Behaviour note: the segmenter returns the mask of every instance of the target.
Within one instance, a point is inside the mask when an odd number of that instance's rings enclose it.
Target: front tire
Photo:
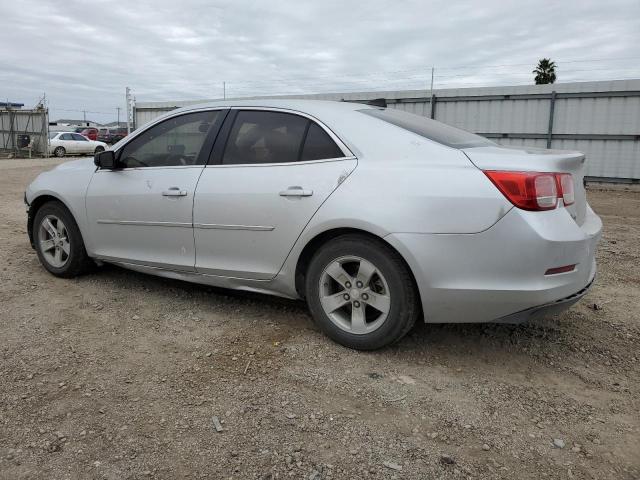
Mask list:
[[[38,210],[34,218],[34,241],[38,257],[42,265],[53,275],[64,278],[71,278],[86,272],[94,265],[87,255],[80,231],[72,215],[62,203],[55,201],[44,203]]]
[[[339,237],[322,246],[312,258],[306,275],[305,288],[308,306],[316,323],[330,338],[347,347],[360,350],[374,350],[397,342],[411,329],[420,313],[418,293],[411,273],[399,254],[381,241],[364,235],[348,234]]]
[[[64,147],[56,147],[54,151],[54,155],[59,158],[63,157],[66,155],[66,151]]]

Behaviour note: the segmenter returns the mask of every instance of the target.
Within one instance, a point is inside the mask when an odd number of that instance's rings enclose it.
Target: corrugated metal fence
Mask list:
[[[439,121],[480,134],[502,144],[583,151],[587,156],[587,176],[596,178],[640,181],[640,79],[625,81],[589,82],[531,86],[492,87],[436,90],[432,93],[424,90],[293,95],[279,98],[311,98],[333,100],[363,101],[384,97],[390,107],[433,118]],[[158,116],[175,108],[200,102],[137,103],[135,115],[137,125],[141,125]]]
[[[31,153],[39,155],[46,155],[48,143],[48,114],[47,110],[41,109],[28,110],[14,109],[0,109],[0,152],[13,154],[19,156]],[[29,135],[29,146],[21,148],[19,141],[19,135]]]

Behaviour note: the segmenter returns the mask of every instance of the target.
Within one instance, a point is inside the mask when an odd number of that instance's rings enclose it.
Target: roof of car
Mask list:
[[[322,100],[290,99],[244,99],[240,100],[227,100],[203,103],[190,105],[170,112],[187,111],[204,108],[227,107],[244,107],[267,108],[280,108],[303,112],[312,115],[325,115],[331,112],[342,112],[358,110],[371,107],[365,104],[359,103]]]

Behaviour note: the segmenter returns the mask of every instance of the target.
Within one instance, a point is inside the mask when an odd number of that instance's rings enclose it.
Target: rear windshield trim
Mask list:
[[[370,108],[358,110],[358,111],[406,130],[438,143],[452,148],[459,149],[490,146],[496,145],[495,143],[479,135],[424,117],[393,108]]]

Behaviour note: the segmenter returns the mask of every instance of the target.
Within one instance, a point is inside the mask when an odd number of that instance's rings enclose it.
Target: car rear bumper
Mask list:
[[[601,235],[602,221],[588,206],[583,225],[577,225],[567,209],[561,208],[546,212],[530,212],[514,208],[488,230],[475,234],[431,234],[397,233],[385,237],[406,259],[415,276],[421,296],[425,321],[431,323],[502,322],[517,322],[567,308],[584,294],[593,281],[596,273],[595,251]],[[576,264],[574,271],[552,275],[544,275],[548,269]]]
[[[565,310],[578,301],[589,291],[595,280],[595,275],[589,284],[579,291],[565,298],[557,300],[553,302],[524,310],[495,320],[498,323],[517,324],[545,317],[559,313]]]

